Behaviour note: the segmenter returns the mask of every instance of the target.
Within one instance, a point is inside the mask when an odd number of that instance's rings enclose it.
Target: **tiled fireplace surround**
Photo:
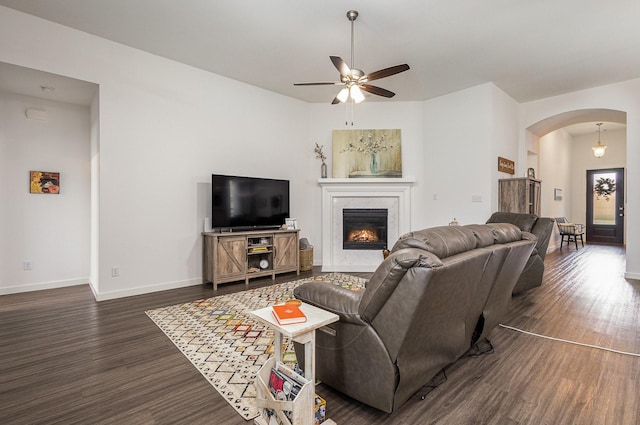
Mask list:
[[[390,250],[398,237],[410,230],[411,190],[414,179],[410,178],[353,178],[351,179],[319,179],[319,183],[322,189],[322,272],[338,271],[351,272],[373,272],[383,259],[381,250],[344,250],[342,246],[343,229],[342,224],[342,209],[347,208],[388,208],[388,227],[387,242]]]

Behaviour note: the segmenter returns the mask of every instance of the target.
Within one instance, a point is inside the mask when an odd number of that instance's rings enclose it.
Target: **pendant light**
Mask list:
[[[595,157],[599,158],[604,156],[607,146],[601,144],[601,127],[602,123],[603,122],[595,124],[598,126],[598,144],[592,147],[593,151]]]

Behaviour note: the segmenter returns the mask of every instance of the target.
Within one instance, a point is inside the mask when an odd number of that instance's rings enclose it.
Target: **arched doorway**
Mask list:
[[[593,224],[593,216],[587,213],[590,206],[588,201],[593,189],[587,187],[587,170],[626,169],[626,112],[608,109],[585,109],[566,112],[545,118],[527,128],[527,145],[528,157],[533,151],[537,160],[537,177],[542,180],[542,215],[552,217],[564,216],[573,222],[586,224],[590,219]],[[604,122],[603,128],[608,126],[612,131],[607,134],[610,147],[604,157],[598,158],[594,157],[592,147],[598,139],[596,122]],[[624,217],[621,217],[617,235],[624,239]],[[555,233],[550,244],[551,250],[559,246],[559,236]],[[591,242],[602,242],[597,236],[592,236]],[[563,196],[553,196],[560,192]]]

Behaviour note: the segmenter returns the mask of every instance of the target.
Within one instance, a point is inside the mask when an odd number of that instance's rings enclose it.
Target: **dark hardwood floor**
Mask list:
[[[158,307],[213,296],[210,284],[97,303],[87,285],[0,297],[0,424],[248,424],[218,394],[143,312]],[[321,384],[317,390],[327,401],[327,415],[340,425],[391,424],[640,424],[640,358],[542,338],[499,327],[489,335],[496,352],[462,359],[447,368],[448,380],[426,395],[424,401],[415,395],[392,414],[386,414],[349,399]],[[511,313],[503,323],[532,332],[640,354],[640,282],[624,280],[624,251],[621,247],[589,245],[578,250],[565,248],[547,255],[544,285],[514,299]],[[218,295],[244,290],[244,283],[221,284]],[[271,279],[251,281],[250,287],[272,284]],[[297,278],[295,273],[278,277],[276,283]],[[302,277],[320,273],[316,271],[301,273]]]

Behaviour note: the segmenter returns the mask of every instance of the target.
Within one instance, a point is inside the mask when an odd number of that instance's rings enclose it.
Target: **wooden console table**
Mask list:
[[[212,282],[215,292],[219,283],[244,280],[247,287],[250,279],[265,276],[271,276],[274,280],[276,274],[296,271],[299,275],[299,229],[291,230],[266,230],[227,232],[203,232],[203,283]]]
[[[274,355],[260,370],[256,378],[256,399],[258,407],[279,410],[290,410],[294,412],[294,425],[314,425],[315,370],[315,330],[339,320],[339,316],[335,314],[308,304],[302,303],[300,308],[307,317],[307,321],[303,323],[284,325],[280,325],[273,316],[271,306],[250,312],[251,317],[275,330],[274,341]],[[282,361],[282,335],[289,337],[295,342],[304,344],[305,360],[305,366],[304,375],[308,382],[298,396],[293,402],[286,402],[274,400],[267,386],[270,371],[276,361]],[[254,422],[259,425],[267,424],[260,415]],[[334,421],[328,419],[323,422],[323,425],[335,425]]]

